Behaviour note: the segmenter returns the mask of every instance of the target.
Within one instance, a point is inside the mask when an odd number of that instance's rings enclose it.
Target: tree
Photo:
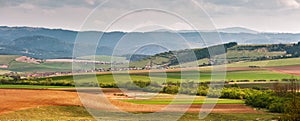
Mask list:
[[[295,121],[299,121],[300,117],[300,97],[298,93],[298,92],[300,88],[299,89],[299,84],[297,83],[299,80],[292,79],[291,81],[290,79],[290,85],[289,87],[291,94],[292,97],[290,101],[289,100],[287,104],[286,104],[284,120]]]

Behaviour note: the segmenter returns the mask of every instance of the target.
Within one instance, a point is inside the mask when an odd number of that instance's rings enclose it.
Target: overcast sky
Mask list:
[[[199,29],[201,30],[212,29],[214,25],[216,28],[237,27],[244,27],[263,32],[283,32],[300,33],[300,0],[196,0],[194,1],[184,0],[112,0],[104,3],[103,0],[0,0],[0,26],[29,26],[36,27],[59,28],[74,30],[101,30],[109,27],[110,30],[119,30],[124,31],[143,30],[159,28],[168,28],[177,30],[194,29]],[[131,11],[144,8],[153,8],[153,10],[138,12],[133,12],[123,17],[121,16]],[[113,21],[117,21],[114,25],[110,25]],[[204,9],[207,13],[207,15],[205,14]]]

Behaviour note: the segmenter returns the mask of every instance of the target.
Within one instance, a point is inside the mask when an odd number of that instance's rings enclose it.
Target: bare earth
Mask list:
[[[77,92],[73,89],[49,90],[35,90],[13,89],[0,89],[0,114],[7,113],[19,110],[27,109],[32,108],[38,108],[42,106],[83,106],[80,100]],[[99,93],[91,89],[82,89],[82,92],[78,94],[85,99],[90,102],[86,106],[93,108],[102,110],[117,111],[141,112],[154,112],[159,111],[168,105],[158,105],[136,104],[130,103],[112,99],[116,97],[112,94],[120,93],[120,89],[103,89],[104,94]],[[262,113],[264,112],[254,110],[251,108],[242,104],[217,104],[212,112],[215,113]],[[168,112],[183,112],[182,108],[186,105],[173,105],[172,109],[165,111]],[[199,112],[201,105],[192,105],[188,110],[188,112]],[[103,101],[107,98],[109,99],[110,103],[117,107],[117,108],[107,106],[108,102]],[[98,96],[100,95],[105,96],[104,97]]]
[[[290,74],[298,76],[300,76],[300,66],[284,66],[280,67],[269,67],[266,69],[271,70],[277,72],[283,73]]]

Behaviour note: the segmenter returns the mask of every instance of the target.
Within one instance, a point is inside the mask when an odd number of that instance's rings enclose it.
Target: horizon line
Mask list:
[[[180,30],[162,29],[157,29],[146,31],[135,31],[117,30],[108,31],[98,30],[92,30],[94,29],[88,30],[79,30],[67,28],[57,27],[53,27],[37,26],[19,25],[12,25],[14,26],[6,25],[0,25],[0,27],[18,28],[29,28],[44,29],[57,30],[61,30],[77,32],[122,32],[126,33],[137,32],[141,33],[152,32],[159,32],[159,30],[166,30],[162,32],[179,32],[190,31],[207,32],[216,32],[223,33],[217,30],[221,30],[223,29],[240,28],[245,29],[259,33],[285,33],[296,34],[300,34],[300,32],[293,32],[275,31],[258,31],[254,29],[242,26],[237,26],[223,27],[217,28],[214,30],[188,30],[184,29]],[[241,33],[243,33],[242,31]]]

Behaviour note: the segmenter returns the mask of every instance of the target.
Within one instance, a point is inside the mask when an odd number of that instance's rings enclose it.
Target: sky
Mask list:
[[[193,29],[202,30],[209,30],[217,28],[236,27],[243,27],[263,32],[273,32],[300,33],[300,0],[0,0],[0,26],[27,26],[34,27],[57,28],[85,31],[87,30],[106,31],[144,31],[158,29],[187,30]]]

